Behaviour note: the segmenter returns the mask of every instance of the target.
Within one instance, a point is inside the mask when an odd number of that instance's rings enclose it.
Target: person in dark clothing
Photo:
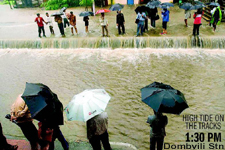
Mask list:
[[[155,19],[158,13],[157,7],[153,8],[155,9],[151,9],[151,14],[150,12],[149,16],[151,20],[151,25],[154,29],[156,25],[155,24],[156,19],[155,21]]]
[[[106,112],[102,112],[102,113],[90,119],[86,122],[87,128],[87,137],[89,140],[89,141],[93,148],[93,150],[101,150],[101,143],[99,142],[102,142],[104,149],[105,150],[112,150],[109,142],[108,131],[107,132],[108,124],[108,116]]]
[[[8,143],[5,136],[3,134],[1,123],[0,124],[0,150],[17,150],[18,148],[18,146],[17,145],[13,145],[9,144]]]
[[[83,19],[83,20],[85,23],[85,28],[87,34],[88,32],[89,21],[89,17],[87,16],[86,15]]]
[[[154,110],[154,115],[152,116],[148,116],[147,123],[149,123],[151,128],[150,133],[150,150],[155,150],[156,143],[157,145],[157,150],[162,150],[163,148],[164,137],[166,136],[165,126],[168,124],[168,120],[167,116],[161,115],[163,114],[159,112],[155,112]]]
[[[60,126],[55,126],[57,127],[53,128],[53,133],[52,142],[50,144],[49,150],[54,150],[54,142],[56,139],[56,138],[60,141],[62,146],[64,150],[69,150],[69,144],[64,137],[59,127]]]
[[[125,21],[123,13],[122,14],[120,9],[117,14],[116,22],[118,27],[118,33],[121,34],[121,26],[122,28],[123,34],[125,34],[125,25],[124,27]]]
[[[63,25],[62,21],[62,17],[60,15],[56,15],[55,18],[55,22],[59,23],[58,24],[59,29],[62,36],[63,37],[65,37]]]
[[[149,16],[148,12],[145,12],[146,15],[144,27],[144,32],[147,31],[148,31],[148,21],[149,17],[148,14]]]
[[[201,19],[203,15],[203,11],[200,9],[198,9],[197,12],[195,12],[193,16],[194,20],[193,32],[193,36],[195,36],[196,34],[197,31],[197,36],[199,35],[199,30],[200,26],[202,23],[201,24]]]

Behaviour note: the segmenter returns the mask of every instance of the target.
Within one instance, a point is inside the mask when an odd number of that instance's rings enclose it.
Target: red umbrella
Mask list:
[[[106,9],[102,9],[100,10],[99,10],[95,13],[97,14],[102,13],[106,13],[111,11]]]

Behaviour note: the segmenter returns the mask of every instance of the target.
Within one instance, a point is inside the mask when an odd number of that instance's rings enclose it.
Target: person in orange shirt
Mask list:
[[[24,135],[28,140],[29,141],[31,146],[31,150],[38,150],[38,132],[35,126],[32,121],[33,121],[29,110],[28,107],[25,102],[22,98],[22,94],[20,94],[17,98],[15,102],[13,104],[11,108],[11,121],[16,121],[18,126],[20,127]]]

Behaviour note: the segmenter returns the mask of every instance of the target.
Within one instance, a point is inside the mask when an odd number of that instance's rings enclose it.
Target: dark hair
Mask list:
[[[39,12],[38,14],[37,12],[37,16],[40,16]]]
[[[104,18],[104,13],[102,13],[101,14]]]
[[[197,14],[202,14],[202,9],[200,8],[198,9],[197,10]]]
[[[48,12],[45,13],[48,14]]]
[[[72,10],[70,13],[73,14]]]

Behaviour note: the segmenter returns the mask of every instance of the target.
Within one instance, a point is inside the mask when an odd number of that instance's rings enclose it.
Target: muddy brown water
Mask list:
[[[0,50],[0,105],[1,103],[0,117],[3,127],[4,133],[8,136],[23,138],[22,131],[3,117],[10,112],[10,107],[17,95],[23,92],[25,87],[25,82],[40,82],[49,86],[58,96],[65,107],[74,95],[81,92],[86,89],[95,88],[103,88],[110,94],[111,99],[106,110],[109,116],[109,137],[111,142],[126,142],[135,145],[138,149],[143,150],[149,149],[149,133],[150,127],[146,122],[147,116],[153,114],[152,109],[141,101],[140,87],[141,88],[155,81],[166,83],[183,92],[190,107],[183,112],[180,116],[176,115],[168,115],[169,122],[166,128],[167,134],[164,142],[171,143],[185,143],[186,133],[203,132],[218,132],[222,133],[222,142],[225,143],[225,122],[221,122],[223,127],[219,130],[214,129],[210,130],[187,130],[182,119],[183,114],[225,114],[224,108],[225,90],[225,52],[220,50],[205,50],[205,51],[189,49],[166,49],[162,50],[146,49],[139,50],[131,49],[101,50],[97,49],[93,50],[88,49],[62,50],[26,50],[28,49],[12,50]],[[61,128],[66,138],[71,141],[86,140],[86,136],[85,123],[76,121],[68,122],[64,117],[65,123]]]

